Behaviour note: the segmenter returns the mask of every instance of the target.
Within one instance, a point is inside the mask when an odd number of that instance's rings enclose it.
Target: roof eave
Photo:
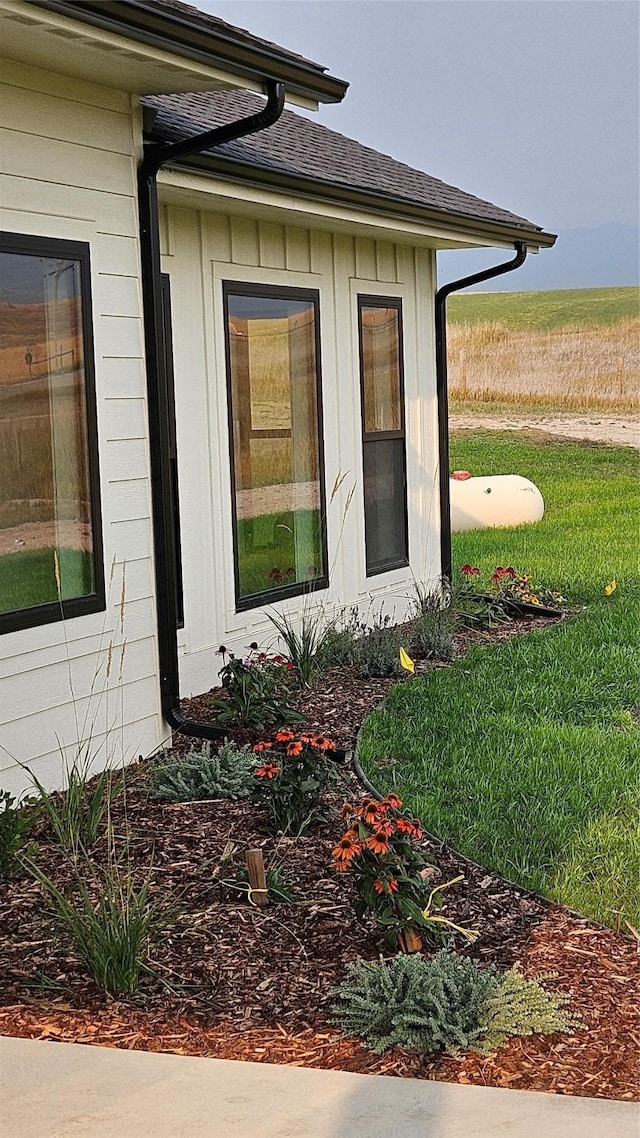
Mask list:
[[[493,240],[503,243],[522,242],[538,248],[553,247],[557,236],[534,226],[529,227],[486,219],[470,214],[427,206],[405,199],[394,198],[383,193],[340,185],[333,182],[301,177],[279,170],[247,165],[233,160],[197,153],[184,162],[176,163],[174,167],[213,176],[218,179],[266,188],[335,204],[348,205],[370,213],[443,226],[449,229],[456,228],[486,239],[488,244]]]
[[[249,79],[254,83],[263,78],[272,78],[285,83],[288,91],[305,99],[326,103],[340,102],[346,94],[348,83],[301,59],[299,61],[259,43],[251,44],[229,33],[207,29],[190,21],[183,15],[152,8],[143,0],[85,0],[81,5],[73,0],[29,0],[32,4],[68,17],[205,64],[230,68],[239,76]]]

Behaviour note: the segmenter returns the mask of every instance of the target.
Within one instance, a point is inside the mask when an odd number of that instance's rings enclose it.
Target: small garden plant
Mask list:
[[[252,791],[255,779],[256,758],[248,744],[241,747],[226,739],[214,754],[210,742],[191,750],[183,757],[155,766],[151,772],[151,796],[155,799],[171,802],[197,801],[206,799],[225,798],[236,800],[248,797]]]
[[[417,844],[422,835],[419,820],[410,819],[403,813],[401,800],[394,794],[390,794],[380,802],[367,798],[358,808],[347,802],[342,813],[350,825],[333,852],[337,869],[344,871],[349,870],[353,876],[357,890],[356,915],[361,922],[368,915],[382,931],[388,944],[393,947],[420,947],[420,938],[425,935],[434,943],[439,943],[456,930],[470,940],[475,939],[475,934],[460,928],[439,913],[442,903],[441,893],[451,882],[432,888],[429,883],[429,868]]]
[[[491,966],[482,968],[474,961],[443,949],[430,959],[400,954],[391,961],[367,962],[360,959],[350,966],[346,980],[335,989],[334,1019],[346,1034],[358,1035],[367,1047],[379,1054],[395,1046],[422,1052],[431,1052],[442,1048],[454,1053],[460,1050],[477,1050],[486,1053],[502,1045],[509,1036],[539,1033],[572,1032],[585,1025],[565,1008],[569,998],[563,993],[549,993],[535,980],[525,980],[516,969],[501,975]]]
[[[7,792],[0,791],[0,880],[6,879],[20,867],[20,856],[27,842],[32,822],[32,818],[26,811],[15,805],[15,799]]]
[[[363,678],[400,676],[402,670],[399,659],[399,651],[403,641],[403,630],[394,624],[390,614],[376,614],[369,626],[365,623],[360,625],[360,634],[356,640],[355,662],[359,676]]]
[[[267,741],[256,744],[253,750],[260,755],[262,762],[255,773],[254,801],[265,810],[270,830],[292,836],[308,834],[313,828],[330,817],[330,810],[323,798],[326,793],[337,786],[339,780],[334,762],[327,756],[335,750],[333,742],[325,738],[304,734],[296,738],[290,729],[285,728],[277,732],[274,742]]]
[[[238,657],[221,646],[218,650],[224,662],[219,674],[226,697],[211,700],[210,705],[216,713],[216,722],[223,726],[237,726],[257,729],[302,721],[302,716],[290,706],[292,683],[291,677],[292,667],[291,661],[284,656],[265,653],[259,650],[257,643],[252,643],[247,657]]]

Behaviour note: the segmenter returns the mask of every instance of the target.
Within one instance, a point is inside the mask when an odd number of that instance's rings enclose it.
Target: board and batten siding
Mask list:
[[[266,646],[275,636],[264,607],[236,613],[234,590],[231,494],[222,282],[227,280],[318,289],[320,296],[322,383],[330,588],[277,604],[291,615],[322,606],[330,614],[356,603],[365,618],[372,605],[401,620],[409,608],[413,579],[437,582],[440,562],[437,454],[438,450],[433,315],[435,259],[431,250],[315,229],[302,228],[165,204],[161,210],[162,269],[170,275],[171,287],[185,621],[180,637],[182,694],[201,692],[215,684],[221,661],[214,652],[221,643],[240,654],[253,639]],[[357,293],[402,297],[403,307],[410,566],[367,578],[365,572],[362,448],[357,316]],[[342,478],[341,486],[331,501],[333,486]]]
[[[105,571],[107,586],[107,611],[0,636],[0,787],[16,793],[27,788],[28,778],[14,760],[28,764],[44,784],[62,786],[62,761],[57,740],[67,748],[67,757],[72,759],[80,737],[92,736],[91,750],[99,753],[96,766],[125,762],[154,750],[166,735],[160,715],[152,551],[151,505],[135,176],[140,125],[138,109],[127,94],[3,61],[0,68],[0,156],[0,228],[17,233],[88,242],[90,250]]]

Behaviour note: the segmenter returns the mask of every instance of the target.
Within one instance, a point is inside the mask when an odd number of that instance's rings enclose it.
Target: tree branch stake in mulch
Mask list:
[[[263,853],[261,849],[251,849],[246,851],[245,859],[249,880],[249,888],[248,895],[249,901],[264,910],[268,904],[268,892]]]

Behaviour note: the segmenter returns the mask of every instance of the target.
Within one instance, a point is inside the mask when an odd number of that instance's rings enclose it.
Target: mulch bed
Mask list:
[[[149,874],[155,895],[171,898],[165,930],[155,943],[151,966],[135,999],[113,1001],[92,984],[47,910],[38,884],[23,874],[0,886],[0,1033],[14,1036],[440,1080],[628,1100],[637,1096],[637,1056],[640,1045],[638,958],[635,942],[550,904],[465,861],[439,843],[424,844],[443,882],[462,873],[466,879],[447,891],[446,915],[481,934],[473,945],[459,950],[505,969],[518,959],[526,975],[557,970],[557,978],[546,982],[571,992],[572,1007],[588,1024],[589,1032],[514,1040],[494,1055],[418,1056],[396,1049],[378,1058],[331,1025],[329,991],[357,955],[373,960],[385,949],[374,931],[355,922],[350,879],[332,869],[331,850],[343,828],[337,819],[310,838],[288,839],[266,835],[259,811],[243,802],[213,801],[172,805],[150,801],[146,788],[146,763],[132,768],[127,795],[116,800],[113,819],[116,834],[130,829],[129,860],[136,877]],[[363,716],[384,696],[392,681],[356,682],[339,669],[304,697],[310,728],[335,736],[343,747],[352,747]],[[262,847],[267,865],[278,866],[296,891],[296,903],[272,904],[262,913],[228,886],[250,847]],[[38,825],[39,861],[60,887],[71,882],[73,871],[42,823]],[[343,769],[344,793],[335,802],[360,794],[353,777]],[[108,851],[99,841],[94,857],[103,863]],[[207,709],[190,700],[189,715]]]

